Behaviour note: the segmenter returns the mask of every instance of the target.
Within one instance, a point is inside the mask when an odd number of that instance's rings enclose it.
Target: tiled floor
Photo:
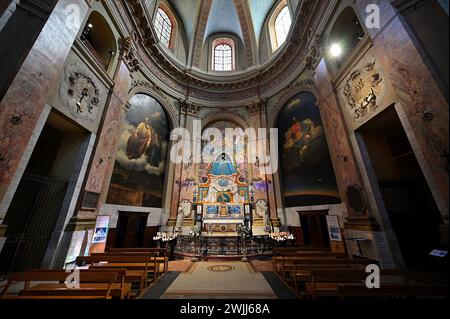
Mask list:
[[[198,299],[209,298],[229,299],[244,298],[273,299],[277,298],[275,293],[261,272],[257,271],[254,264],[239,262],[199,262],[193,264],[177,277],[160,298],[163,299]],[[182,268],[185,263],[178,262],[172,266],[176,266]],[[257,264],[261,269],[263,264]]]

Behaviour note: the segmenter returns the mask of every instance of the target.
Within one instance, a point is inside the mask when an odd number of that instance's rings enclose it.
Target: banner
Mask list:
[[[110,216],[97,216],[97,218],[93,239],[92,244],[102,243],[106,243],[107,239],[108,230],[110,218]]]

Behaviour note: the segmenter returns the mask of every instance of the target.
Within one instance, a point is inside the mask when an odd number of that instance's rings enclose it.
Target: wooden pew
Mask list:
[[[277,269],[276,265],[278,261],[281,261],[283,255],[292,254],[305,254],[305,255],[309,254],[313,255],[320,254],[328,254],[332,252],[328,250],[306,249],[307,248],[294,247],[283,247],[281,248],[273,248],[272,252],[273,254],[273,270]]]
[[[149,254],[154,254],[155,252],[151,253],[147,252],[107,252],[105,253],[95,253],[91,254],[91,256],[96,257],[100,257],[105,256],[103,257],[112,256],[149,256]],[[156,257],[157,269],[157,275],[160,276],[166,273],[168,269],[168,258],[164,256],[159,255]]]
[[[37,272],[29,271],[28,272],[16,273],[10,275],[8,279],[8,284],[1,294],[0,299],[111,299],[113,290],[122,292],[123,288],[122,283],[115,283],[118,277],[117,272],[106,272],[94,274],[90,273],[80,273],[80,288],[68,288],[64,282],[70,274],[63,271],[41,271]],[[24,289],[19,292],[19,296],[15,295],[8,295],[9,288],[14,284],[24,282]],[[30,288],[30,282],[60,282],[57,284],[39,284]],[[82,283],[88,281],[97,281],[94,283]]]
[[[312,281],[312,277],[311,272],[314,270],[324,270],[328,271],[339,270],[349,270],[356,269],[365,271],[366,265],[370,264],[370,260],[354,259],[317,259],[305,258],[303,259],[296,259],[291,261],[293,266],[293,267],[290,271],[289,277],[291,281],[291,284],[298,293],[302,296],[307,295],[306,289],[306,285]]]
[[[92,284],[104,284],[108,283],[105,279],[109,275],[116,275],[116,276],[111,287],[111,297],[120,297],[121,299],[130,298],[131,294],[131,283],[126,283],[125,278],[127,270],[125,269],[103,270],[102,274],[98,271],[81,269],[79,278],[81,286],[85,288],[93,287],[94,288],[102,287],[102,285],[90,285]],[[67,272],[63,270],[51,270],[43,269],[45,270],[38,269],[40,270],[28,270],[24,272],[30,276],[34,276],[39,279],[51,279],[53,275],[55,281],[59,281],[60,284],[65,286],[64,282],[66,281],[68,276],[74,272],[75,270]],[[37,289],[39,288],[43,290],[47,287],[57,288],[57,285],[53,284],[40,284],[39,287],[34,287],[31,289]],[[30,288],[30,281],[25,284],[25,289]],[[47,281],[53,281],[52,279]],[[43,281],[45,280],[38,280]]]
[[[366,287],[366,280],[369,275],[364,269],[337,269],[333,270],[317,269],[313,269],[310,271],[311,277],[311,284],[306,283],[307,290],[307,294],[311,295],[314,299],[317,296],[336,296],[340,295],[339,288],[347,285],[356,286],[361,286]],[[404,270],[394,269],[382,269],[380,272],[380,285],[388,287],[399,286],[407,287],[410,283],[409,272]],[[308,292],[308,286],[310,289]]]
[[[339,296],[339,286],[350,285],[348,284],[359,285],[363,285],[368,275],[364,269],[344,269],[322,270],[313,269],[311,272],[311,283],[306,283],[306,294],[314,299],[320,296]]]
[[[341,299],[352,297],[373,298],[393,298],[416,297],[437,297],[448,298],[448,286],[426,286],[422,285],[420,286],[414,285],[410,286],[404,285],[381,285],[379,289],[369,289],[364,285],[338,285],[338,292]]]
[[[106,252],[106,253],[111,254],[128,254],[155,253],[159,253],[157,260],[164,260],[164,264],[163,273],[166,273],[168,270],[168,261],[169,261],[167,248],[109,248]]]
[[[149,253],[144,256],[107,256],[103,255],[99,256],[80,256],[76,258],[76,265],[83,265],[87,264],[90,265],[89,269],[127,269],[126,280],[136,279],[142,278],[142,271],[145,275],[145,279],[144,283],[140,285],[139,293],[142,291],[143,287],[147,287],[149,275],[153,281],[157,279],[157,267],[156,258],[159,253]]]
[[[277,256],[274,265],[275,272],[281,275],[286,280],[286,273],[292,271],[294,267],[292,263],[296,260],[315,259],[330,259],[334,260],[339,259],[346,259],[349,257],[345,254],[340,253],[310,252],[286,252],[279,256]]]

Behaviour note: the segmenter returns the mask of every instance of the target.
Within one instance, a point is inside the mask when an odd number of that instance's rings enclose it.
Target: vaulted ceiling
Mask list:
[[[241,40],[244,48],[245,64],[248,67],[259,64],[260,41],[265,21],[271,11],[282,0],[164,0],[167,1],[181,22],[185,33],[185,37],[187,65],[198,68],[201,62],[202,49],[206,40],[212,35],[219,33],[232,34]],[[291,5],[291,9],[296,11],[297,7],[301,0],[287,0]],[[147,5],[153,3],[157,0],[146,0]]]
[[[212,0],[212,3],[208,19],[208,23],[205,34],[205,38],[217,32],[231,32],[243,39],[242,30],[240,23],[239,16],[235,4],[235,0]],[[200,9],[201,0],[167,0],[171,5],[179,16],[183,23],[189,41],[191,40],[195,31],[195,26]],[[264,22],[273,5],[278,1],[274,0],[246,0],[249,6],[256,38],[259,39]]]

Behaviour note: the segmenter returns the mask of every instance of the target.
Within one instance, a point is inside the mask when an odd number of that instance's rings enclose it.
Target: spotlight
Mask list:
[[[330,53],[332,57],[337,58],[341,56],[343,52],[342,46],[338,44],[332,44],[330,48]]]

